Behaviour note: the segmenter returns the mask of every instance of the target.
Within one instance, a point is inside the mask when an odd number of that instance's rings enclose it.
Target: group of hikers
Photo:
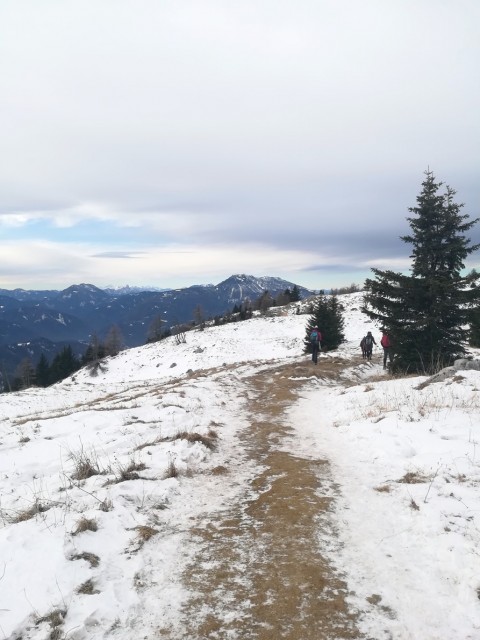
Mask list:
[[[360,343],[360,347],[362,352],[362,356],[364,359],[371,360],[373,348],[373,345],[377,345],[377,344],[371,332],[372,331],[368,331],[366,336],[363,337]],[[391,342],[387,332],[384,330],[382,330],[382,337],[380,341],[380,345],[382,346],[384,354],[383,359],[383,368],[386,369],[387,367],[387,360],[391,363]]]
[[[310,341],[312,349],[312,362],[317,365],[318,359],[318,355],[321,350],[322,334],[318,327],[314,327],[310,334]],[[371,361],[373,346],[377,344],[370,330],[362,339],[360,343],[363,358]],[[380,343],[383,349],[383,368],[387,369],[387,359],[391,364],[391,343],[390,338],[386,330],[382,329],[382,335]]]

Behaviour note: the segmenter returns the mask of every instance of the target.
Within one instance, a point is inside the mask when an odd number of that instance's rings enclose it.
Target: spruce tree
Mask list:
[[[417,198],[417,206],[408,209],[412,216],[408,217],[411,233],[400,238],[405,242],[413,245],[411,275],[372,269],[376,279],[367,279],[364,311],[372,319],[380,323],[389,334],[393,345],[393,369],[404,372],[432,373],[445,366],[452,364],[453,360],[465,354],[465,342],[468,336],[466,327],[470,307],[478,301],[480,292],[477,285],[479,275],[473,272],[466,276],[461,275],[466,257],[480,246],[470,245],[470,241],[465,235],[478,220],[468,220],[468,215],[461,215],[462,204],[454,203],[455,191],[448,186],[441,193],[442,182],[436,182],[432,171],[426,171],[421,191]]]
[[[50,383],[50,368],[47,357],[43,352],[40,357],[39,361],[36,367],[36,384],[41,387],[47,387]]]
[[[336,349],[339,345],[345,341],[344,332],[344,327],[343,308],[336,296],[332,296],[320,295],[315,304],[311,315],[308,320],[306,330],[306,334],[304,342],[305,348],[305,352],[311,352],[310,333],[314,327],[318,327],[322,335],[322,349],[327,350]]]
[[[52,384],[61,380],[62,380],[76,371],[80,368],[80,363],[74,354],[71,346],[67,345],[54,357],[50,369],[50,379]]]

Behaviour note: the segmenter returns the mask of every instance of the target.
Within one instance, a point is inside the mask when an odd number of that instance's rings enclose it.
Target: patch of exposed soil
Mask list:
[[[240,436],[240,440],[258,471],[241,499],[208,523],[197,523],[192,532],[200,552],[194,565],[190,566],[184,576],[185,586],[192,595],[184,610],[185,639],[194,640],[280,640],[358,639],[362,637],[356,627],[355,615],[348,610],[346,585],[322,555],[319,532],[334,535],[329,515],[335,490],[328,461],[307,459],[289,452],[284,445],[284,440],[293,434],[283,419],[284,410],[296,400],[296,393],[305,383],[305,378],[315,375],[321,378],[338,379],[346,361],[321,360],[316,368],[310,363],[288,365],[256,373],[246,383],[249,406],[250,425]],[[227,474],[225,481],[231,481]]]

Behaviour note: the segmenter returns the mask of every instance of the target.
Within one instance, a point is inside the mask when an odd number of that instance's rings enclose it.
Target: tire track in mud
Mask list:
[[[257,471],[251,480],[248,488],[230,508],[214,515],[208,522],[195,525],[192,532],[198,552],[195,563],[190,565],[183,577],[185,587],[191,595],[183,610],[184,637],[190,640],[287,640],[359,639],[355,615],[349,611],[346,601],[347,587],[321,552],[319,533],[322,537],[335,535],[329,516],[335,489],[328,461],[308,459],[290,452],[292,431],[284,419],[284,412],[297,398],[297,392],[305,383],[304,377],[312,377],[312,367],[305,364],[289,365],[258,372],[245,381],[245,392],[248,398],[249,425],[239,436],[242,452]],[[345,366],[345,361],[330,361],[319,362],[313,373],[319,377],[336,380]],[[283,444],[289,438],[289,451]]]

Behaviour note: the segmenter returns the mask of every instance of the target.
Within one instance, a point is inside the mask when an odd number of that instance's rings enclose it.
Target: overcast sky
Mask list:
[[[414,206],[427,166],[440,179],[457,190],[457,199],[472,218],[480,215],[480,1],[473,0],[1,0],[0,11],[0,288],[63,288],[72,284],[180,286],[219,282],[234,273],[277,276],[314,289],[363,282],[371,266],[408,269],[410,248],[398,238],[408,230],[408,206]],[[468,266],[480,265],[480,254],[472,256]]]

